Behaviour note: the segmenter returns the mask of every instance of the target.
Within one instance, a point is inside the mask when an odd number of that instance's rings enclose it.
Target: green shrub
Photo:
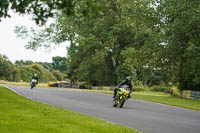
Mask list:
[[[153,86],[153,88],[152,86],[150,90],[152,91],[159,92],[163,92],[170,93],[170,88],[169,87],[161,86]]]
[[[65,74],[64,74],[58,70],[53,70],[52,73],[56,78],[58,81],[63,81],[65,76]]]
[[[41,65],[37,64],[31,64],[33,65],[23,66],[18,66],[19,70],[20,70],[20,74],[23,81],[30,82],[31,79],[34,73],[38,74],[39,82],[45,82],[52,81],[56,81],[56,77],[51,73],[47,70],[42,67]]]
[[[46,81],[44,82],[52,81],[56,81],[56,77],[50,72],[46,70],[45,69],[46,72],[45,77]]]
[[[179,97],[180,93],[179,89],[176,87],[172,87],[170,91],[172,91],[170,93],[174,96]]]
[[[84,82],[80,82],[79,84],[79,88],[82,89],[91,89],[92,88],[91,85],[87,84],[89,83]]]
[[[13,66],[12,70],[10,72],[9,76],[7,78],[8,82],[9,81],[19,82],[21,80],[21,76],[20,69],[14,66]]]
[[[142,81],[137,80],[133,80],[132,83],[136,86],[143,86],[143,85]]]
[[[31,68],[27,66],[18,66],[19,70],[20,70],[21,78],[23,81],[30,82],[31,79],[34,73],[34,69]]]

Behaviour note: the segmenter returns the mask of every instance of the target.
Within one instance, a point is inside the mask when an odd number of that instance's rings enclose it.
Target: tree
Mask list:
[[[3,79],[7,79],[10,75],[11,70],[12,72],[13,65],[9,60],[7,56],[3,55],[0,54],[0,78]]]
[[[16,60],[18,61],[15,61],[15,65],[29,65],[33,64],[33,62],[29,60],[27,61],[19,60],[21,61]]]
[[[76,7],[78,6],[81,8],[80,13],[84,14],[85,15],[98,12],[99,6],[99,1],[93,0],[1,0],[0,3],[0,21],[2,17],[10,17],[8,11],[11,10],[20,14],[29,14],[33,15],[33,18],[32,19],[38,24],[44,24],[47,20],[49,17],[53,17],[55,13],[59,11],[62,12],[67,15],[73,15],[76,9],[75,10],[75,5]]]
[[[96,18],[81,19],[84,21],[80,21],[80,15],[75,24],[76,25],[80,25],[77,32],[75,28],[75,30],[78,35],[76,42],[79,45],[71,47],[72,52],[68,58],[70,59],[70,63],[74,66],[69,68],[69,71],[72,67],[72,75],[81,74],[75,78],[86,76],[82,79],[86,79],[89,77],[94,80],[95,79],[99,79],[98,83],[103,80],[105,85],[107,83],[102,79],[104,79],[111,84],[115,84],[123,79],[129,75],[133,75],[136,79],[136,71],[134,67],[130,66],[124,65],[124,59],[121,53],[128,48],[135,48],[136,50],[140,50],[148,39],[153,36],[150,36],[154,29],[150,27],[155,27],[159,18],[156,15],[156,10],[150,5],[154,4],[154,1],[139,1],[126,1],[126,3],[123,1],[113,1],[104,3],[104,10],[101,10],[103,14],[95,17]],[[98,69],[100,74],[104,73],[104,76],[98,75],[97,70],[91,70],[95,68]],[[103,63],[106,71],[102,68],[98,68]],[[94,77],[93,74],[94,73],[99,77]],[[104,77],[110,75],[109,79]],[[106,66],[110,66],[107,69]],[[83,70],[80,73],[79,70]],[[69,57],[72,56],[72,58]],[[110,70],[110,72],[107,71]]]
[[[67,70],[67,66],[66,57],[64,57],[56,56],[52,58],[52,67],[54,70],[58,70],[62,72],[63,72]]]
[[[37,62],[35,63],[39,64],[45,68],[46,70],[50,71],[54,70],[53,69],[52,63],[46,62]]]
[[[56,81],[56,77],[50,72],[42,67],[41,65],[37,64],[31,64],[33,65],[21,66],[17,66],[17,67],[20,71],[22,80],[27,82],[31,82],[30,81],[32,77],[35,73],[37,74],[39,78],[39,82],[45,82],[52,81]]]
[[[161,37],[160,46],[160,51],[159,55],[163,62],[174,74],[175,79],[179,84],[179,89],[198,89],[200,86],[200,72],[198,68],[200,65],[199,59],[200,57],[199,52],[200,54],[200,27],[198,26],[200,22],[200,16],[199,12],[200,0],[187,1],[189,0],[178,0],[180,1],[172,0],[161,0],[160,5],[159,3],[158,9],[161,15],[161,21],[160,25],[162,30],[159,37]]]
[[[55,76],[58,81],[63,81],[66,75],[62,73],[58,70],[54,70],[50,72]]]
[[[199,63],[200,55],[200,26],[199,28],[200,19],[199,8],[200,4],[200,0],[138,0],[113,0],[107,1],[79,0],[71,0],[73,9],[73,15],[67,16],[65,12],[62,11],[57,13],[55,23],[40,32],[32,29],[33,37],[32,35],[27,48],[36,49],[42,46],[49,46],[49,41],[54,43],[59,44],[67,40],[72,44],[68,47],[67,66],[67,72],[69,77],[74,81],[86,81],[90,84],[95,85],[111,85],[115,84],[126,76],[131,74],[135,80],[139,80],[146,84],[159,84],[163,82],[168,85],[169,82],[178,83],[180,89],[188,89],[199,90],[200,86],[200,61]],[[22,27],[15,30],[22,36],[27,36],[28,30]],[[55,4],[52,9],[59,7]],[[93,11],[97,11],[94,16]],[[64,6],[62,9],[66,9]]]
[[[49,66],[50,63],[52,66],[52,63],[42,62],[38,63],[34,63],[31,61],[24,61],[22,60],[18,61],[17,60],[15,65],[12,64],[7,57],[8,56],[2,55],[0,53],[0,79],[4,80],[13,81],[18,81],[22,80],[23,81],[30,82],[30,81],[32,77],[35,73],[38,74],[39,78],[39,82],[46,82],[51,81],[64,80],[64,79],[66,75],[62,73],[58,70],[52,70],[52,67],[51,70],[46,69],[42,66],[45,65]],[[62,67],[62,62],[61,65]],[[66,58],[65,59],[66,61]]]
[[[48,40],[57,44],[58,44],[67,40],[71,41],[71,45],[68,49],[68,53],[67,62],[68,67],[67,72],[69,77],[74,81],[86,81],[93,85],[113,85],[123,79],[127,76],[131,74],[129,70],[135,70],[123,65],[124,61],[122,57],[121,52],[127,48],[132,47],[138,50],[143,46],[145,41],[149,36],[151,32],[149,28],[155,20],[153,16],[155,11],[151,4],[154,2],[151,0],[147,0],[143,1],[135,0],[136,1],[129,0],[125,2],[123,1],[115,1],[99,1],[100,7],[105,7],[100,10],[96,16],[90,14],[86,16],[80,13],[83,8],[77,5],[75,7],[76,11],[73,16],[67,16],[62,13],[57,15],[56,23],[49,26],[50,27],[38,32],[33,30],[33,35],[29,42],[28,48],[34,49],[41,46],[46,46]],[[23,28],[20,28],[16,31],[21,34],[27,33],[27,30]],[[149,22],[146,20],[151,20]]]

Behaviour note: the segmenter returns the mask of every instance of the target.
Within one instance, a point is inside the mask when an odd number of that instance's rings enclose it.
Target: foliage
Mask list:
[[[19,67],[19,68],[21,72],[22,80],[25,81],[29,82],[32,78],[32,77],[35,73],[37,74],[39,78],[39,82],[45,82],[52,81],[56,81],[56,79],[53,75],[53,74],[43,68],[41,65],[37,64],[33,64],[29,66],[23,66]]]
[[[58,81],[63,81],[65,77],[65,74],[64,74],[58,70],[52,70],[51,73],[55,76]]]
[[[11,73],[15,73],[17,70],[16,71],[12,69],[15,67],[13,65],[9,60],[7,56],[3,55],[0,54],[0,79],[11,79],[12,81]]]
[[[122,80],[129,75],[133,75],[134,81],[136,78],[136,69],[125,66],[121,55],[121,51],[128,47],[134,47],[139,50],[144,43],[145,36],[148,36],[148,23],[144,26],[142,22],[144,21],[143,17],[152,12],[153,15],[153,9],[150,5],[152,1],[141,2],[138,0],[135,1],[129,0],[125,3],[122,1],[102,1],[98,4],[104,7],[95,17],[91,14],[87,17],[80,13],[81,7],[79,6],[74,6],[77,12],[72,16],[67,16],[61,13],[57,15],[56,23],[51,25],[44,30],[38,32],[33,30],[32,32],[34,36],[30,36],[30,40],[27,48],[35,49],[41,46],[46,46],[46,40],[58,44],[67,40],[71,41],[71,46],[68,47],[68,53],[67,62],[68,68],[67,72],[69,77],[73,81],[85,81],[92,85],[113,85]],[[28,30],[19,27],[15,30],[19,33],[18,35],[22,37],[26,34]]]
[[[8,73],[10,73],[8,78],[6,79],[9,81],[14,81],[19,82],[21,79],[21,73],[20,69],[14,66],[13,66],[10,72]]]
[[[81,10],[79,10],[79,13],[81,13],[85,15],[93,13],[95,15],[101,7],[100,8],[99,1],[91,0],[20,0],[16,1],[10,0],[1,0],[0,3],[0,21],[2,17],[10,17],[9,12],[9,10],[12,10],[20,14],[30,14],[34,17],[32,19],[38,24],[44,24],[47,20],[49,17],[53,17],[56,11],[57,13],[58,9],[61,13],[62,12],[67,15],[73,15],[76,11],[75,5],[77,7],[81,7]]]
[[[79,84],[79,88],[82,89],[91,89],[92,87],[92,86],[85,82],[80,82]]]
[[[179,89],[186,89],[199,90],[200,86],[199,81],[199,71],[198,66],[200,65],[199,58],[199,49],[200,45],[199,35],[200,37],[199,30],[200,30],[197,24],[200,20],[200,17],[198,12],[200,3],[198,0],[194,0],[192,3],[186,0],[174,1],[176,0],[162,0],[157,2],[155,6],[157,13],[153,14],[156,21],[150,21],[153,26],[149,27],[150,35],[145,39],[144,44],[140,49],[133,48],[129,48],[125,49],[122,55],[125,61],[125,65],[129,66],[131,68],[136,68],[138,80],[142,80],[144,84],[149,84],[148,82],[150,81],[150,86],[152,85],[164,83],[167,85],[170,81],[174,83],[179,83]],[[151,81],[153,78],[153,82]]]
[[[200,86],[200,70],[198,69],[200,66],[199,58],[200,56],[200,33],[199,35],[200,28],[198,24],[200,20],[199,8],[200,2],[199,0],[187,1],[189,0],[178,0],[180,1],[172,0],[163,0],[158,7],[158,11],[160,12],[161,16],[161,21],[160,26],[163,32],[160,32],[159,39],[160,37],[160,44],[162,43],[163,45],[159,45],[160,50],[157,57],[162,60],[162,64],[174,74],[175,81],[179,83],[179,89],[195,89],[199,90]]]
[[[33,61],[29,60],[25,61],[22,60],[18,61],[19,60],[15,61],[15,65],[29,65],[33,64]]]
[[[69,77],[73,82],[78,81],[85,81],[91,85],[115,85],[127,76],[132,76],[134,82],[139,81],[146,85],[150,86],[163,84],[167,85],[171,82],[176,85],[178,84],[180,89],[185,89],[200,90],[200,50],[200,37],[199,30],[200,15],[199,10],[200,0],[195,0],[191,1],[185,0],[126,0],[126,2],[121,0],[115,1],[100,1],[88,4],[88,6],[82,0],[73,5],[74,15],[68,16],[62,12],[58,12],[56,15],[55,22],[43,30],[39,31],[32,29],[29,31],[23,27],[18,27],[16,30],[19,36],[24,37],[31,34],[27,48],[34,49],[34,50],[42,46],[49,47],[51,43],[59,44],[70,40],[70,46],[68,47],[67,66],[67,73]],[[93,4],[97,4],[98,10],[95,15],[90,10],[93,6]],[[87,12],[87,15],[82,14],[83,11]],[[91,8],[85,8],[90,6]]]
[[[30,60],[25,61],[23,60],[17,60],[16,62],[15,60],[15,65],[22,65],[20,66],[27,65],[31,65],[35,63],[32,61]],[[41,65],[46,69],[50,71],[53,69],[52,64],[53,63],[43,62],[35,62],[36,63]]]
[[[176,87],[172,87],[170,91],[172,91],[170,93],[174,96],[179,97],[180,96],[180,92],[178,88]]]
[[[52,67],[54,70],[58,70],[62,72],[63,72],[67,70],[67,66],[66,62],[67,64],[66,57],[65,57],[56,56],[52,58]]]
[[[153,86],[153,88],[152,86],[150,90],[152,91],[159,92],[163,92],[170,93],[170,87],[160,86]]]
[[[58,70],[52,70],[54,68],[50,67],[53,65],[51,63],[43,62],[39,62],[39,64],[35,63],[34,63],[31,61],[25,61],[21,60],[16,62],[14,66],[5,55],[1,55],[0,53],[0,79],[11,81],[18,81],[22,80],[27,82],[31,82],[30,81],[32,77],[35,73],[38,74],[39,78],[39,82],[46,82],[51,81],[64,80],[64,78],[66,75],[62,73]],[[46,66],[47,68],[51,69],[52,71],[46,69],[42,66]],[[43,65],[40,65],[41,64]]]
[[[53,66],[52,63],[46,62],[35,62],[35,63],[39,64],[45,68],[46,70],[51,71],[53,70]]]
[[[150,10],[154,9],[149,7],[150,1],[146,3],[141,3],[138,1],[127,1],[127,3],[120,1],[114,1],[104,3],[105,10],[101,10],[103,14],[95,17],[96,18],[87,18],[91,20],[89,21],[83,17],[83,21],[79,22],[81,24],[77,31],[76,26],[77,22],[72,22],[76,24],[74,27],[74,31],[79,35],[75,41],[77,45],[70,48],[68,53],[69,65],[74,65],[71,67],[69,67],[71,78],[76,75],[76,80],[84,80],[93,85],[113,85],[122,80],[127,76],[132,75],[134,82],[137,78],[136,71],[135,67],[125,64],[121,52],[127,48],[132,47],[139,50],[144,43],[145,36],[148,36],[148,30],[147,26],[143,26],[143,33],[141,33],[140,28],[140,22],[143,21],[142,16],[148,13],[146,10]],[[142,5],[141,7],[138,7],[138,3]],[[133,9],[139,9],[137,10],[131,10]],[[109,10],[111,12],[106,12]],[[146,7],[146,9],[143,8]],[[140,13],[137,12],[140,11]]]

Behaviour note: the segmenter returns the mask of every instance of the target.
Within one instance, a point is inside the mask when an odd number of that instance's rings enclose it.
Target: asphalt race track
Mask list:
[[[145,133],[200,133],[200,112],[191,110],[174,107],[155,103],[142,101],[133,99],[130,99],[125,103],[124,108],[114,108],[112,105],[112,96],[105,94],[93,92],[88,92],[75,89],[63,89],[41,88],[34,88],[32,91],[29,87],[10,86],[7,87],[11,89],[20,95],[24,96],[28,98],[48,104],[67,109],[84,114],[86,114],[98,118],[102,119],[109,122],[118,124],[135,129],[136,129]]]

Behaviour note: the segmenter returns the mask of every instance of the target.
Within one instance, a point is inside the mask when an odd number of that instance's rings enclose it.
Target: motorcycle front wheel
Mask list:
[[[125,102],[126,101],[124,96],[123,95],[121,100],[120,98],[119,104],[120,102],[120,106],[118,107],[123,108],[123,106]]]
[[[31,84],[31,88],[29,89],[32,89],[36,86],[33,84]]]
[[[118,101],[116,97],[113,99],[113,106],[116,107],[118,106]]]

